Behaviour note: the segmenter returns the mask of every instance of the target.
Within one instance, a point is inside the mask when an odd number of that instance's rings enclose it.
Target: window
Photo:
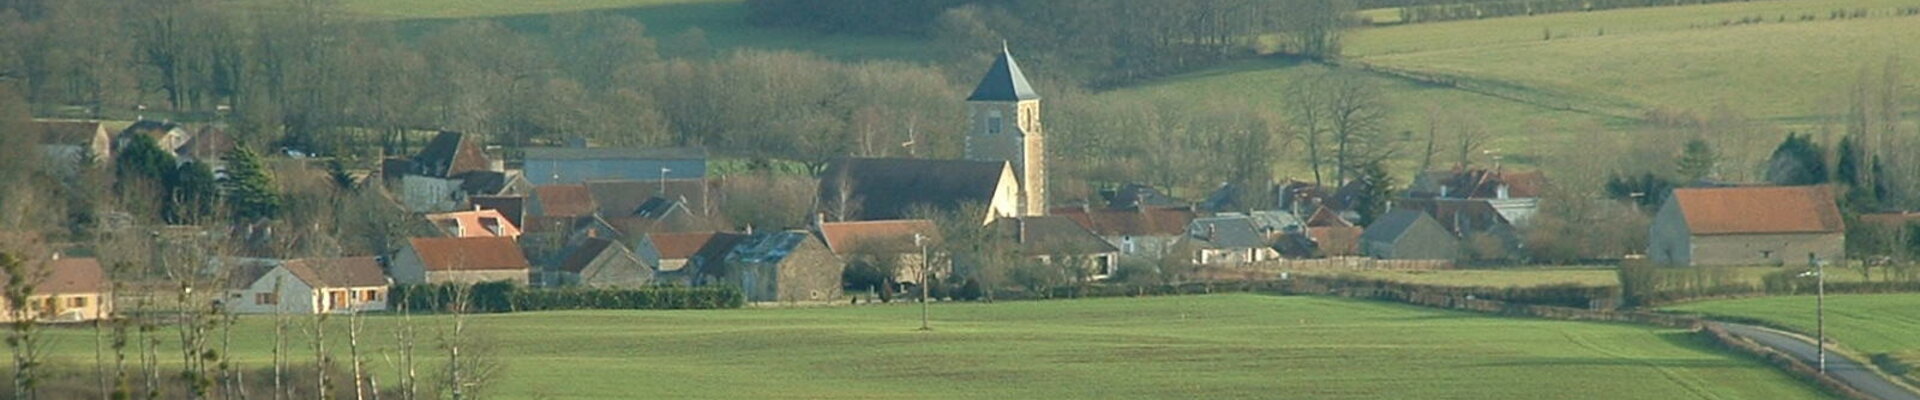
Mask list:
[[[68,306],[72,308],[82,308],[88,306],[88,299],[85,297],[73,297],[68,299]]]
[[[381,293],[378,289],[369,290],[363,291],[362,296],[363,301],[377,301],[381,300]]]
[[[265,305],[274,305],[278,304],[278,298],[275,293],[267,292],[256,294],[255,301],[256,304]]]
[[[1003,120],[1001,113],[997,110],[993,110],[988,113],[986,125],[986,130],[987,134],[992,135],[1000,134],[1002,130]]]

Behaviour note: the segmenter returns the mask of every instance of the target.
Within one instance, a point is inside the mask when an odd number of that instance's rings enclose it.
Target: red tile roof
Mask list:
[[[505,216],[497,210],[485,209],[484,210],[455,212],[434,214],[427,214],[427,219],[443,229],[450,229],[449,234],[458,237],[519,237],[522,231]],[[495,234],[496,229],[500,234]]]
[[[534,202],[539,205],[539,217],[564,217],[581,216],[593,214],[597,207],[586,185],[577,184],[551,185],[539,186],[534,189]]]
[[[648,235],[661,259],[666,260],[674,260],[689,259],[698,254],[720,248],[729,247],[734,243],[740,240],[744,235],[714,232],[704,232],[700,233],[657,233]]]
[[[1309,227],[1354,227],[1353,223],[1339,216],[1339,214],[1326,206],[1321,206],[1306,220],[1305,225]]]
[[[937,226],[931,221],[923,219],[910,220],[893,220],[821,223],[818,230],[823,240],[835,254],[845,254],[857,251],[876,251],[887,252],[917,249],[914,239],[916,234],[936,241],[940,237]]]
[[[486,237],[484,238],[414,238],[409,241],[427,271],[476,270],[524,270],[531,267],[520,247],[512,238]]]
[[[45,264],[49,274],[35,286],[35,294],[75,294],[98,293],[107,291],[107,276],[96,258],[61,258]]]
[[[1079,208],[1054,209],[1053,214],[1068,218],[1097,235],[1104,236],[1175,236],[1184,234],[1187,226],[1196,216],[1191,210],[1184,208],[1151,208],[1090,210]]]
[[[1357,254],[1359,239],[1364,233],[1364,228],[1347,226],[1345,227],[1311,227],[1307,229],[1308,234],[1317,244],[1323,256],[1344,256]]]
[[[1823,186],[1795,186],[1791,187],[1747,187],[1674,189],[1671,198],[1678,206],[1691,233],[1698,235],[1842,232],[1844,225],[1830,188]]]

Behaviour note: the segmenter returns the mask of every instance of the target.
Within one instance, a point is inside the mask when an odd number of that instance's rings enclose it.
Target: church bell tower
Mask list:
[[[1015,61],[1003,44],[1003,49],[971,95],[966,99],[971,127],[966,136],[965,159],[977,161],[1009,161],[1020,186],[1019,200],[1020,215],[1032,216],[1045,215],[1048,209],[1045,146],[1045,136],[1040,117],[1040,97],[1034,92]]]

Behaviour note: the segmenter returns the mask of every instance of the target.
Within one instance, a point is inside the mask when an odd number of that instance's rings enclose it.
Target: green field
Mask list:
[[[476,317],[475,326],[494,340],[507,369],[496,393],[506,398],[1442,398],[1515,399],[1561,398],[1758,399],[1821,398],[1825,396],[1756,361],[1715,350],[1685,331],[1624,325],[1499,318],[1356,300],[1235,294],[1206,296],[935,305],[933,332],[917,332],[917,306],[706,311],[525,313]],[[245,363],[267,364],[270,325],[266,318],[247,319],[234,336]],[[90,332],[60,330],[58,365],[91,361]],[[366,337],[381,339],[398,319],[381,316]],[[416,319],[421,325],[444,325],[445,319]],[[382,374],[392,370],[376,360]]]
[[[1301,271],[1302,274],[1350,276],[1425,285],[1468,287],[1525,287],[1562,284],[1573,284],[1589,286],[1612,286],[1618,284],[1617,272],[1612,268],[1575,268],[1472,269],[1468,270],[1381,270],[1359,271]]]
[[[524,0],[512,1],[490,0],[342,0],[342,5],[348,12],[360,15],[388,19],[428,19],[494,17],[535,14],[543,14],[598,10],[710,3],[739,3],[739,0]]]
[[[1920,311],[1920,294],[1885,294],[1881,295],[1827,295],[1825,307],[1827,335],[1843,347],[1874,357],[1884,355],[1902,365],[1891,370],[1907,369],[1906,374],[1914,383],[1920,380],[1920,353]],[[1788,296],[1702,302],[1672,306],[1667,310],[1710,315],[1762,320],[1799,332],[1810,334],[1816,331],[1816,299],[1811,296]],[[1889,366],[1882,362],[1882,369]]]
[[[1809,0],[1744,2],[1691,6],[1645,8],[1392,26],[1355,31],[1347,43],[1346,54],[1368,63],[1508,83],[1559,95],[1570,101],[1608,108],[1660,106],[1705,111],[1721,105],[1753,117],[1793,121],[1841,111],[1834,104],[1863,68],[1877,68],[1891,56],[1910,66],[1920,57],[1903,45],[1920,39],[1920,18],[1895,16],[1896,8],[1914,4],[1903,0]],[[1828,20],[1829,12],[1838,9],[1866,9],[1870,17],[1860,19]],[[1755,17],[1765,22],[1722,26],[1722,22]],[[1909,80],[1920,76],[1910,67],[1906,72]],[[1798,21],[1804,14],[1816,17],[1813,21]]]
[[[1920,294],[1887,294],[1883,295],[1831,295],[1826,298],[1826,326],[1831,337],[1846,347],[1873,354],[1915,350],[1920,350],[1920,311]],[[1811,296],[1782,296],[1731,300],[1711,301],[1672,306],[1667,310],[1755,319],[1769,321],[1799,332],[1811,333],[1815,331],[1815,298]]]

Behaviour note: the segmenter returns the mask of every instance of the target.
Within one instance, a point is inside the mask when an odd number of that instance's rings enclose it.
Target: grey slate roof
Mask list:
[[[1213,248],[1228,249],[1265,247],[1265,242],[1262,235],[1258,233],[1250,218],[1243,216],[1225,216],[1219,217],[1196,218],[1189,225],[1189,236],[1196,240]]]
[[[1007,164],[1003,161],[985,161],[861,158],[848,158],[834,161],[822,175],[820,190],[820,204],[838,204],[839,190],[844,186],[856,207],[857,218],[845,218],[849,220],[877,220],[910,218],[909,212],[916,204],[953,211],[966,203],[986,204],[991,202]]]
[[[965,100],[970,101],[1014,101],[1039,99],[1041,97],[1035,93],[1017,64],[1011,56],[1010,52],[1003,49],[971,95]]]
[[[1394,242],[1422,218],[1428,218],[1425,213],[1419,211],[1404,209],[1395,209],[1380,218],[1366,228],[1361,238],[1364,241]]]
[[[672,159],[687,160],[704,160],[709,156],[704,148],[655,148],[647,149],[548,147],[531,147],[523,149],[525,158],[530,162],[537,160],[620,160],[625,159],[648,160]]]

